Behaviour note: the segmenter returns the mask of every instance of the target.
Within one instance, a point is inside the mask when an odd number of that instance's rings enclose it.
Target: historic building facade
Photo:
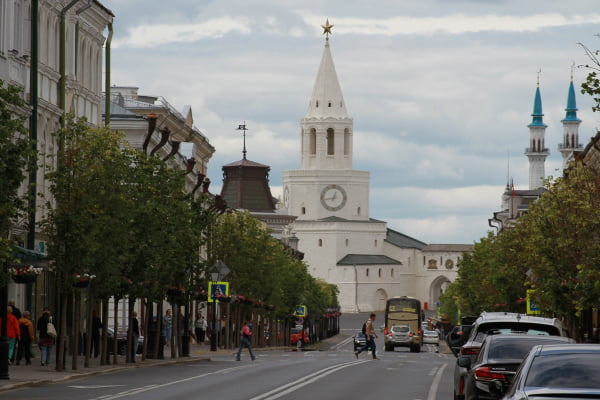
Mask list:
[[[353,147],[353,120],[348,113],[332,58],[329,39],[332,25],[323,25],[326,36],[324,50],[307,111],[301,122],[301,169],[283,171],[283,208],[297,218],[290,226],[290,230],[298,239],[298,250],[303,252],[310,274],[338,286],[340,304],[344,312],[358,312],[382,310],[388,297],[401,295],[416,296],[434,310],[445,286],[456,278],[458,261],[463,252],[471,249],[471,245],[429,245],[387,228],[386,222],[369,218],[369,194],[370,172],[352,169]]]

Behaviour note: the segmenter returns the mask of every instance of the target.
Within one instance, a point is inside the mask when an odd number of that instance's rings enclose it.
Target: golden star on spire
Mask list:
[[[323,34],[327,35],[326,36],[326,40],[328,40],[329,33],[330,34],[332,34],[331,29],[332,29],[334,25],[329,24],[328,18],[325,25],[321,25],[322,28],[324,29]]]

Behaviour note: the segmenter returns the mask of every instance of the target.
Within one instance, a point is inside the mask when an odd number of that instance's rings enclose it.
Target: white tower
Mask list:
[[[563,141],[558,147],[563,159],[563,170],[566,168],[568,163],[571,159],[575,151],[580,150],[582,146],[579,142],[579,125],[581,124],[581,120],[577,118],[577,109],[575,96],[575,92],[573,84],[573,74],[571,70],[571,79],[569,87],[567,105],[565,109],[566,113],[565,118],[561,121],[563,125]]]
[[[529,189],[532,190],[543,187],[543,182],[545,178],[545,160],[549,154],[549,150],[545,146],[545,131],[547,126],[543,122],[543,118],[541,97],[539,87],[539,72],[538,75],[538,80],[535,95],[533,113],[530,115],[533,117],[532,122],[528,125],[530,132],[530,142],[529,147],[525,149],[525,154],[528,158],[529,162]]]
[[[332,26],[327,22],[323,27],[327,36],[323,53],[307,112],[301,122],[301,170],[283,172],[283,196],[284,206],[290,214],[297,216],[299,220],[313,220],[333,216],[356,220],[368,220],[369,210],[369,171],[352,171],[353,131],[353,120],[348,115],[331,54],[328,37]]]
[[[372,285],[367,287],[360,284],[357,261],[350,265],[342,261],[350,256],[356,261],[361,255],[371,260],[375,258],[389,262],[398,268],[402,264],[389,258],[382,257],[387,230],[386,222],[369,219],[369,172],[352,170],[352,158],[353,120],[348,115],[331,54],[328,36],[331,32],[332,25],[328,22],[323,26],[326,37],[324,50],[307,111],[301,122],[301,169],[283,171],[284,208],[298,219],[289,227],[298,239],[298,250],[304,253],[304,259],[312,275],[338,287],[340,304],[344,312],[355,312],[361,309],[373,309],[373,298],[378,298]],[[364,308],[361,303],[370,304]]]

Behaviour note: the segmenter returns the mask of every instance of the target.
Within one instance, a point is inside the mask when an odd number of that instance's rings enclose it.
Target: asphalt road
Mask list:
[[[362,399],[366,398],[416,400],[452,399],[452,370],[455,359],[453,355],[436,351],[436,347],[431,345],[424,346],[422,353],[411,353],[406,349],[389,352],[379,352],[380,361],[373,361],[369,355],[363,353],[358,360],[354,357],[351,334],[360,328],[367,315],[348,315],[342,317],[341,333],[333,340],[321,345],[319,351],[297,351],[289,350],[256,351],[257,361],[251,361],[246,349],[242,355],[242,362],[237,362],[233,353],[216,353],[210,362],[185,363],[159,367],[128,370],[112,374],[94,376],[79,380],[0,393],[0,399],[21,400],[111,400],[115,399],[138,400],[180,400],[184,399],[257,400],[287,399],[294,400],[347,399]],[[377,347],[382,348],[381,334]]]

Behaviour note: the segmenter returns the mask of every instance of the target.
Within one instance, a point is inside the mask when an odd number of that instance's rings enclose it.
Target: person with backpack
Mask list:
[[[241,362],[241,358],[240,358],[243,347],[247,347],[249,351],[252,360],[254,361],[255,357],[252,351],[251,345],[252,327],[249,320],[247,320],[240,333],[241,334],[240,339],[240,346],[238,350],[236,360]]]
[[[355,352],[355,357],[358,359],[359,354],[364,350],[371,349],[372,355],[374,360],[378,360],[376,355],[376,351],[375,338],[379,338],[375,331],[374,322],[377,314],[371,313],[369,318],[363,325],[362,330],[366,337],[366,341],[365,345],[356,351]]]
[[[17,351],[16,360],[16,365],[19,365],[21,360],[23,356],[25,357],[26,365],[30,365],[32,356],[31,347],[31,343],[34,342],[35,335],[34,332],[33,324],[31,320],[31,316],[29,311],[24,311],[21,318],[18,320],[20,328],[20,339]]]

